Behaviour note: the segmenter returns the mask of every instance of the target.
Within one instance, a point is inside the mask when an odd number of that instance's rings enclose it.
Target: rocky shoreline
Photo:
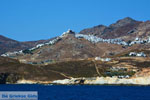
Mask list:
[[[16,84],[45,84],[60,85],[75,85],[79,84],[84,85],[142,85],[146,86],[150,85],[150,78],[148,77],[138,77],[128,78],[124,78],[120,79],[122,78],[112,77],[93,77],[91,78],[77,78],[65,79],[61,80],[49,81],[42,81],[26,80],[18,80]]]

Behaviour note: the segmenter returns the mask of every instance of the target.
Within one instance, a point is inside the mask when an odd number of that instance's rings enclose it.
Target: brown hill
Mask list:
[[[101,25],[97,26],[96,26],[92,28],[85,29],[79,32],[81,34],[88,34],[93,35],[104,38],[109,38],[107,39],[113,38],[117,38],[126,36],[130,36],[130,38],[133,34],[138,33],[139,33],[141,27],[144,27],[142,30],[146,30],[144,28],[146,28],[147,31],[149,28],[149,23],[147,22],[143,22],[134,20],[131,18],[127,17],[125,18],[120,20],[115,23],[108,26],[109,27]]]
[[[16,80],[21,80],[23,79],[28,80],[43,81],[49,81],[53,80],[62,79],[67,78],[57,73],[50,70],[46,70],[41,67],[37,66],[35,66],[27,64],[23,64],[16,60],[8,58],[2,57],[0,57],[0,84],[8,82],[11,83],[15,83],[18,81]]]
[[[0,71],[1,69],[0,76],[0,84],[9,83],[15,83],[19,80],[29,80],[37,82],[41,82],[41,83],[46,81],[50,83],[51,81],[64,79],[69,78],[76,78],[87,77],[87,78],[91,77],[104,76],[102,77],[111,76],[124,76],[128,75],[131,77],[135,75],[136,76],[140,75],[141,77],[145,76],[145,73],[142,72],[143,69],[149,69],[150,65],[150,59],[148,58],[134,57],[130,57],[114,58],[110,61],[109,62],[97,61],[99,60],[95,61],[94,59],[88,60],[74,60],[62,62],[59,62],[51,64],[44,66],[35,66],[27,64],[23,64],[19,62],[16,60],[8,58],[0,57]]]
[[[74,34],[71,34],[69,33],[60,40],[53,45],[46,45],[33,51],[32,52],[32,53],[20,55],[21,56],[16,56],[16,58],[23,62],[36,62],[40,63],[47,61],[60,61],[78,59],[86,59],[99,56],[107,56],[111,53],[117,54],[126,49],[121,46],[121,45],[105,43],[100,43],[94,44],[84,39],[77,39]]]
[[[38,44],[47,42],[51,39],[47,40],[43,40],[35,41],[21,42],[8,38],[1,35],[0,36],[0,54],[7,53],[5,52],[10,52],[22,50],[31,48],[37,45]]]

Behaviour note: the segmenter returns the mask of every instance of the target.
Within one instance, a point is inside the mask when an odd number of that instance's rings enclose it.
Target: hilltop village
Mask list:
[[[144,39],[136,37],[135,40],[126,42],[123,40],[119,38],[113,39],[106,39],[100,38],[96,36],[91,35],[75,34],[75,32],[73,32],[73,31],[69,29],[67,32],[65,32],[60,36],[52,40],[47,43],[41,44],[39,44],[35,47],[31,48],[27,50],[23,50],[11,52],[10,52],[0,55],[5,57],[9,56],[8,57],[12,55],[20,54],[25,53],[30,53],[35,50],[40,48],[46,45],[53,45],[62,39],[65,35],[72,34],[78,39],[81,39],[82,38],[87,40],[91,42],[92,43],[100,43],[98,42],[103,43],[105,43],[114,44],[126,46],[131,46],[135,44],[145,44],[150,43],[150,37],[144,38]]]

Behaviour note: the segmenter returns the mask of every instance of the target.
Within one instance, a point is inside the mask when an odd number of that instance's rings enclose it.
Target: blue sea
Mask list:
[[[63,86],[65,85],[0,85],[0,91],[38,91],[38,100],[150,100],[150,86],[96,86],[90,85],[79,85],[73,86],[69,85]]]

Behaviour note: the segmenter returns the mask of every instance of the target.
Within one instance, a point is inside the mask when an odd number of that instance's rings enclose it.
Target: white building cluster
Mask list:
[[[76,34],[75,37],[78,38],[83,38],[93,43],[96,43],[101,42],[115,44],[127,46],[131,46],[135,44],[143,44],[150,43],[150,37],[149,37],[146,39],[138,38],[138,37],[134,39],[136,40],[129,42],[131,43],[128,43],[123,40],[119,38],[113,39],[105,39],[101,38],[91,35]]]
[[[67,32],[62,32],[64,33],[60,36],[52,40],[47,43],[43,44],[38,44],[37,46],[30,49],[28,50],[33,50],[37,49],[46,45],[53,45],[57,42],[62,38],[68,34],[73,34],[75,33],[71,30],[69,28]]]
[[[75,37],[78,38],[83,38],[93,43],[103,42],[108,43],[115,44],[124,45],[128,45],[126,42],[118,38],[114,39],[105,39],[101,38],[91,35],[90,35],[76,34]]]
[[[37,46],[30,49],[28,50],[35,50],[42,47],[46,45],[53,45],[54,44],[62,38],[58,37],[57,38],[52,40],[47,43],[42,44],[38,44]]]
[[[20,54],[22,54],[23,53],[21,49],[20,51],[8,52],[4,54],[3,54],[0,56],[6,57],[15,55]]]
[[[135,40],[133,42],[132,40],[130,44],[129,42],[129,46],[136,44],[141,44],[150,43],[150,37],[146,38],[148,39],[137,38],[139,37],[135,38]]]
[[[75,32],[74,32],[71,30],[69,28],[67,32],[62,32],[64,33],[60,36],[59,37],[61,38],[69,34],[74,34],[75,36]]]
[[[145,56],[147,55],[142,52],[137,53],[135,52],[131,52],[130,51],[129,56],[133,56],[142,57],[147,57]]]

